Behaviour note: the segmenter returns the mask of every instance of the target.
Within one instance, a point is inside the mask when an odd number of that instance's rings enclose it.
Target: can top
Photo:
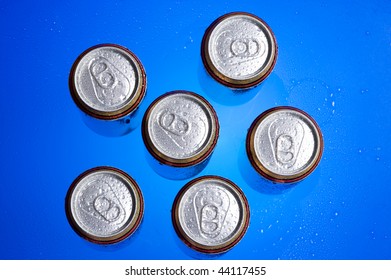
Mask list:
[[[201,52],[204,65],[211,76],[224,85],[234,88],[247,88],[255,86],[265,79],[271,72],[275,64],[277,56],[277,46],[275,38],[270,28],[263,20],[252,14],[240,12],[225,14],[214,21],[206,31],[203,39]]]
[[[178,235],[188,246],[198,251],[205,253],[221,253],[227,251],[238,243],[244,235],[248,227],[250,214],[247,200],[242,191],[232,182],[224,178],[216,176],[205,176],[193,180],[184,186],[178,194],[174,202],[172,213],[173,224]]]
[[[76,60],[72,67],[70,75],[69,84],[72,97],[79,108],[88,114],[96,118],[107,120],[120,118],[134,111],[140,104],[145,94],[146,88],[146,77],[144,69],[141,63],[135,55],[127,49],[121,46],[112,44],[102,44],[90,48],[81,54]]]
[[[164,94],[155,100],[146,111],[143,122],[143,137],[147,148],[156,159],[165,164],[180,167],[190,166],[201,162],[211,154],[216,144],[219,132],[219,126],[216,114],[212,106],[202,97],[194,93],[186,91],[175,91]]]
[[[66,209],[68,220],[77,233],[86,239],[92,242],[102,244],[109,244],[121,241],[132,234],[136,230],[140,223],[143,215],[143,200],[141,192],[135,181],[128,175],[121,170],[109,167],[97,167],[89,170],[80,175],[73,183],[68,192],[66,202]]]
[[[299,181],[307,176],[315,169],[319,162],[323,151],[323,138],[320,129],[313,118],[306,113],[296,108],[290,107],[275,107],[263,113],[255,120],[250,128],[247,138],[247,152],[250,160],[255,169],[263,176],[273,181],[286,183]]]

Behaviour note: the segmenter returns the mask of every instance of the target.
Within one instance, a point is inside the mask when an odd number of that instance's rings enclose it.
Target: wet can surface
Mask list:
[[[186,245],[193,249],[203,253],[215,254],[224,252],[230,249],[238,243],[244,235],[249,225],[250,212],[247,200],[244,194],[239,187],[229,180],[218,176],[204,176],[195,179],[186,184],[180,191],[175,199],[172,210],[172,219],[174,227],[178,235]]]
[[[194,167],[203,163],[210,157],[217,142],[219,131],[219,125],[216,113],[211,105],[202,97],[194,93],[186,91],[174,91],[165,94],[156,99],[149,107],[144,115],[142,131],[143,139],[148,151],[158,162],[171,167],[179,168]]]
[[[118,169],[110,167],[96,167],[83,173],[74,180],[68,191],[66,198],[66,212],[68,220],[75,231],[82,237],[94,243],[103,244],[111,244],[119,242],[127,238],[137,229],[141,222],[144,210],[144,204],[142,194],[136,182],[128,175],[124,172]]]
[[[293,107],[287,107],[283,106],[273,108],[266,111],[256,118],[249,130],[247,136],[246,145],[247,155],[254,169],[265,178],[274,182],[285,183],[292,183],[300,181],[309,175],[316,167],[320,161],[323,150],[323,137],[319,127],[313,118],[303,111]]]
[[[124,125],[122,133],[128,132],[126,125],[130,126],[130,117],[136,110],[145,96],[146,88],[146,75],[143,66],[137,57],[129,50],[121,46],[113,44],[102,44],[90,48],[85,51],[77,58],[72,67],[69,79],[69,86],[72,97],[77,106],[86,114],[96,120],[105,121],[103,124],[107,126],[111,123],[114,126],[120,124]],[[110,127],[108,127],[108,133],[110,133]],[[92,125],[94,128],[98,125]]]
[[[263,20],[256,16],[248,13],[238,12],[225,14],[213,22],[206,31],[202,40],[201,53],[203,63],[209,74],[217,81],[231,88],[238,89],[245,89],[253,87],[262,82],[271,72],[275,64],[277,56],[277,45],[275,37],[271,29]]]

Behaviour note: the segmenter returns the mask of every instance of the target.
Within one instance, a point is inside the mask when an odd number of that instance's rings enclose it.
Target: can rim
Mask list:
[[[67,192],[65,200],[65,210],[68,221],[74,231],[81,237],[93,243],[104,245],[114,244],[124,240],[133,234],[137,229],[141,223],[144,213],[144,201],[142,193],[138,185],[134,179],[126,173],[118,168],[107,166],[99,166],[87,170],[80,174],[72,183]],[[75,189],[82,179],[98,171],[109,171],[115,173],[123,178],[129,183],[127,186],[132,196],[135,200],[135,207],[133,211],[133,214],[127,227],[119,233],[110,237],[98,237],[82,229],[74,217],[71,203],[73,194]]]
[[[147,109],[144,115],[142,122],[142,137],[145,145],[150,154],[157,160],[162,163],[169,166],[178,167],[187,167],[199,164],[208,158],[212,153],[217,143],[219,135],[219,129],[220,129],[217,115],[214,109],[210,103],[203,97],[193,92],[185,90],[174,90],[166,93],[160,96],[153,101]],[[211,113],[212,127],[212,132],[211,137],[205,148],[198,154],[192,157],[184,159],[178,159],[167,156],[157,150],[157,149],[153,143],[150,135],[148,129],[148,122],[150,118],[151,114],[153,110],[160,101],[169,96],[175,95],[176,94],[187,94],[195,98],[200,101],[207,109]]]
[[[278,47],[276,39],[274,34],[272,30],[268,24],[262,19],[255,15],[247,12],[232,12],[223,15],[216,19],[212,23],[206,30],[202,39],[201,48],[201,55],[202,61],[206,69],[210,76],[220,83],[228,87],[235,89],[247,89],[256,86],[266,79],[270,74],[274,68],[277,59],[278,53]],[[227,77],[220,72],[213,64],[209,54],[209,50],[208,45],[211,34],[216,27],[224,20],[230,17],[237,16],[241,15],[250,17],[259,22],[264,28],[270,40],[272,50],[271,53],[272,58],[268,62],[266,66],[263,71],[257,75],[251,78],[244,80],[239,80]]]
[[[179,238],[189,247],[199,252],[209,254],[215,254],[224,253],[238,244],[245,234],[248,228],[250,219],[250,211],[248,201],[242,190],[234,183],[230,180],[220,176],[212,175],[206,175],[194,179],[190,181],[182,187],[176,196],[173,203],[172,208],[171,215],[173,226]],[[218,180],[223,182],[229,185],[235,193],[239,199],[242,208],[243,214],[242,213],[243,218],[239,228],[232,239],[228,242],[219,245],[211,246],[204,245],[194,241],[185,233],[180,223],[179,218],[179,206],[184,194],[193,186],[199,182],[206,180]]]
[[[95,118],[103,120],[112,120],[119,119],[131,113],[137,109],[144,97],[146,92],[146,73],[144,68],[141,62],[135,54],[128,49],[120,45],[115,44],[111,43],[103,43],[91,47],[82,52],[76,59],[71,68],[68,83],[71,96],[76,105],[85,113]],[[86,104],[81,98],[76,88],[75,82],[75,76],[77,68],[82,59],[90,52],[96,49],[106,47],[116,48],[126,53],[131,59],[136,67],[136,70],[138,75],[139,83],[135,93],[135,97],[124,107],[112,112],[107,112],[95,109]]]
[[[262,113],[254,120],[249,129],[247,134],[246,141],[246,150],[248,158],[251,164],[258,173],[267,179],[274,182],[281,183],[294,183],[302,180],[311,174],[315,169],[318,165],[321,159],[323,152],[324,146],[324,142],[322,133],[319,126],[315,120],[307,113],[297,108],[289,106],[277,106],[269,109]],[[266,117],[275,112],[282,110],[291,110],[299,113],[305,116],[311,123],[314,127],[316,131],[315,135],[316,139],[315,140],[318,144],[316,148],[315,160],[313,160],[309,166],[302,171],[297,174],[289,175],[283,175],[275,173],[266,168],[257,158],[255,153],[254,142],[255,133],[260,124]]]

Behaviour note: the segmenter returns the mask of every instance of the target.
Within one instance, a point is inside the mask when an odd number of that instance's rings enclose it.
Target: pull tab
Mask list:
[[[102,57],[98,57],[97,59],[93,59],[90,63],[89,68],[90,77],[92,82],[96,98],[104,105],[116,106],[124,102],[128,98],[131,93],[131,85],[129,79],[119,70],[111,63],[106,59]]]
[[[232,53],[233,56],[244,58],[251,58],[255,56],[259,53],[261,49],[258,42],[254,39],[250,38],[239,38],[237,39],[232,39],[230,49]]]
[[[208,204],[209,205],[204,206],[201,211],[201,224],[200,222],[201,231],[205,234],[209,235],[213,235],[216,233],[218,234],[217,230],[219,229],[219,225],[218,214],[219,210],[218,210],[217,206]]]
[[[220,60],[224,63],[228,65],[237,65],[241,63],[247,62],[259,58],[264,55],[266,51],[266,47],[265,43],[257,38],[245,37],[237,37],[233,32],[229,31],[225,31],[220,34],[216,40],[216,44],[219,46],[219,50],[217,53]]]
[[[274,157],[277,164],[281,167],[285,169],[290,169],[295,163],[297,159],[301,146],[302,142],[304,138],[304,129],[303,124],[298,120],[296,120],[292,123],[290,120],[289,122],[283,119],[276,119],[269,127],[268,134]]]
[[[189,131],[190,127],[190,125],[189,121],[184,118],[177,115],[178,114],[168,112],[164,112],[160,117],[159,122],[160,126],[165,130],[170,133],[180,136],[186,135]]]
[[[224,224],[225,219],[230,205],[229,197],[224,190],[219,189],[217,190],[203,189],[196,193],[194,200],[194,207],[196,214],[198,227],[201,235],[207,238],[215,238],[219,235]]]
[[[282,164],[289,164],[294,158],[294,141],[292,137],[290,135],[286,134],[282,134],[277,138],[276,145],[276,150],[277,154],[276,155],[277,161],[281,163]]]
[[[111,186],[105,179],[98,179],[98,180],[91,182],[91,186],[86,189],[82,194],[79,201],[81,209],[86,213],[91,216],[107,223],[113,223],[118,224],[122,223],[126,216],[126,212],[117,196],[113,190]],[[115,181],[110,184],[117,184],[115,183],[119,183]]]
[[[120,218],[120,208],[112,201],[103,195],[97,197],[94,201],[94,207],[95,209],[101,216],[103,218],[108,222],[113,222]]]
[[[204,121],[200,118],[193,115],[191,111],[183,112],[176,112],[173,110],[168,110],[166,109],[159,113],[156,120],[159,126],[164,132],[180,149],[188,151],[190,153],[197,149],[201,144],[204,140],[207,135],[206,125]]]

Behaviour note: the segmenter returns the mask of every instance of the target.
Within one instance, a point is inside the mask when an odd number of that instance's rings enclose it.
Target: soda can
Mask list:
[[[111,167],[97,167],[86,171],[77,177],[71,185],[66,196],[66,212],[68,220],[70,224],[77,234],[91,242],[99,244],[113,244],[121,241],[133,234],[140,224],[144,213],[144,205],[142,193],[136,182],[127,174],[121,170]]]
[[[186,245],[195,250],[202,253],[215,254],[226,252],[237,244],[243,237],[248,227],[250,218],[250,212],[247,200],[241,189],[230,180],[217,176],[204,176],[195,179],[186,184],[178,193],[173,204],[172,211],[172,221],[176,232],[180,238]]]
[[[134,129],[135,125],[132,121],[136,111],[145,95],[146,89],[146,75],[143,66],[137,57],[129,50],[121,46],[113,44],[101,44],[90,48],[85,51],[77,58],[72,67],[69,78],[69,86],[71,95],[75,103],[83,112],[84,120],[88,126],[98,133],[109,136],[117,136],[125,134]]]
[[[305,178],[312,173],[319,163],[323,152],[323,137],[319,127],[313,118],[303,111],[294,107],[283,106],[270,109],[258,116],[252,124],[247,134],[246,147],[248,159],[255,170],[265,178],[273,182],[280,183],[295,183]]]
[[[254,87],[263,81],[271,72],[276,62],[277,56],[277,45],[275,37],[271,29],[263,20],[256,16],[248,13],[240,12],[234,12],[222,16],[215,20],[207,29],[203,37],[201,49],[201,55],[203,63],[207,71],[215,80],[224,85],[234,89],[246,89]]]
[[[208,101],[199,95],[192,92],[180,90],[166,93],[155,100],[149,107],[144,115],[142,127],[142,134],[145,145],[149,153],[152,157],[149,161],[154,170],[162,176],[172,179],[185,179],[195,175],[203,169],[207,163],[216,145],[219,133],[219,125],[217,116],[215,111]]]

